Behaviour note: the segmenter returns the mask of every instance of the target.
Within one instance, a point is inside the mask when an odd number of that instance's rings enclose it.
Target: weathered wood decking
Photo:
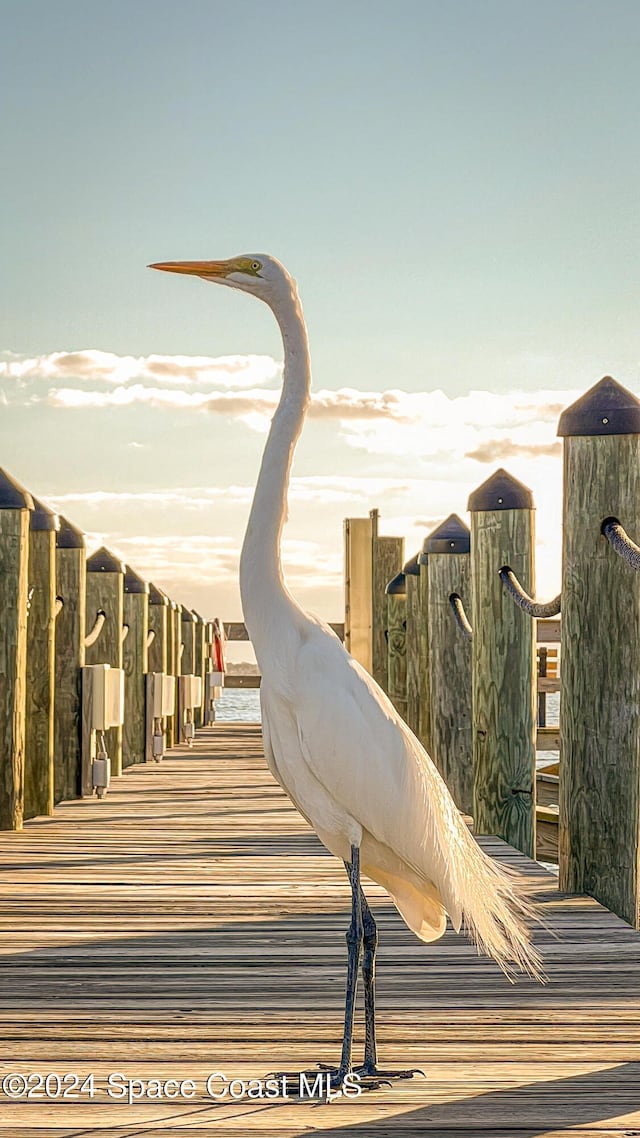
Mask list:
[[[94,1099],[10,1102],[0,1094],[0,1135],[13,1138],[147,1135],[300,1135],[307,1132],[388,1138],[393,1134],[486,1135],[623,1135],[640,1132],[640,936],[589,899],[557,896],[555,878],[495,839],[484,843],[493,854],[515,866],[543,902],[550,931],[539,932],[550,981],[543,989],[526,979],[511,987],[491,962],[477,958],[473,948],[451,932],[431,948],[414,940],[378,886],[367,888],[380,924],[379,1027],[382,1062],[391,1066],[424,1065],[428,1077],[329,1105],[282,1101],[213,1102],[202,1093],[207,1075],[217,1070],[242,1079],[337,1059],[341,1032],[348,891],[343,868],[323,850],[263,768],[258,728],[228,725],[201,732],[192,751],[172,751],[161,766],[130,767],[104,800],[61,804],[54,817],[29,822],[22,833],[0,834],[2,988],[0,999],[1,1076],[8,1072],[96,1074]],[[195,1099],[128,1104],[108,1098],[103,1085],[110,1071],[147,1078],[192,1078],[198,1085]]]

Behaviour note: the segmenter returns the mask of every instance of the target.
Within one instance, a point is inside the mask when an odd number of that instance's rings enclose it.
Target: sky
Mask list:
[[[0,0],[3,35],[0,131],[0,465],[87,532],[90,550],[105,542],[139,572],[209,618],[241,619],[237,577],[239,551],[262,450],[282,375],[282,346],[271,312],[251,298],[195,280],[148,272],[149,261],[224,257],[266,250],[281,259],[298,280],[309,330],[314,376],[313,402],[294,465],[282,558],[289,586],[302,603],[329,620],[343,619],[343,518],[381,510],[381,533],[404,536],[407,558],[449,512],[466,515],[468,494],[501,465],[532,488],[537,507],[537,592],[544,600],[560,591],[561,445],[555,434],[560,411],[607,373],[637,393],[640,331],[638,327],[640,130],[640,8],[635,0],[294,0],[44,0]]]

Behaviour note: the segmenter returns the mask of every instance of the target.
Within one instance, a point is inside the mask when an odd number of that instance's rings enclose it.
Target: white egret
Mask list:
[[[340,1063],[332,1079],[339,1086],[351,1070],[353,1016],[359,965],[362,961],[365,1003],[365,1061],[355,1072],[372,1086],[389,1077],[409,1078],[413,1071],[386,1072],[377,1068],[374,981],[377,930],[360,885],[360,871],[386,888],[407,925],[426,943],[444,934],[447,914],[457,932],[462,928],[508,973],[513,964],[539,978],[542,963],[530,940],[527,924],[531,911],[512,878],[486,856],[470,834],[432,760],[371,676],[350,656],[331,628],[299,606],[284,584],[280,554],[291,462],[310,398],[311,372],[306,329],[296,283],[276,258],[259,253],[220,261],[162,262],[150,267],[198,277],[252,294],[269,305],[279,325],[284,347],[283,389],[265,447],[241,555],[240,584],[245,623],[262,673],[261,700],[264,749],[269,769],[330,852],[345,861],[351,885],[351,923],[347,933],[348,957],[344,1036]]]

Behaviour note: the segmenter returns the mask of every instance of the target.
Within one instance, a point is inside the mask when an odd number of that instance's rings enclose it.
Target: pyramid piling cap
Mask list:
[[[121,573],[124,577],[126,570],[124,563],[117,558],[106,547],[102,547],[88,558],[86,566],[87,572],[108,572]]]
[[[419,576],[420,572],[419,567],[419,552],[414,555],[414,556],[407,560],[402,569],[402,572],[406,575],[415,576]]]
[[[30,527],[31,531],[41,531],[58,532],[60,528],[60,521],[58,516],[55,512],[34,496],[32,496],[34,507],[33,511],[30,515]]]
[[[425,540],[423,547],[424,554],[436,553],[457,554],[466,554],[470,552],[470,530],[457,514],[452,514],[433,531]]]
[[[579,399],[565,410],[560,417],[557,434],[561,437],[630,434],[640,433],[640,402],[637,397],[609,376],[605,376]]]
[[[14,510],[27,509],[31,510],[35,508],[32,496],[26,489],[4,470],[0,468],[0,509],[10,509]]]
[[[59,517],[60,527],[56,535],[56,549],[81,549],[85,548],[84,534],[64,517]]]
[[[385,590],[385,594],[390,595],[406,595],[406,579],[405,574],[402,570],[390,580],[386,586]]]
[[[149,594],[149,584],[141,578],[130,566],[126,565],[125,570],[124,592],[128,594]]]
[[[188,623],[196,623],[196,619],[193,613],[187,607],[183,607],[182,612],[182,621]]]
[[[468,497],[468,508],[470,512],[489,511],[498,511],[514,509],[535,509],[532,493],[525,485],[500,468]]]
[[[169,606],[170,602],[168,596],[158,587],[151,583],[149,585],[149,605],[156,605]]]

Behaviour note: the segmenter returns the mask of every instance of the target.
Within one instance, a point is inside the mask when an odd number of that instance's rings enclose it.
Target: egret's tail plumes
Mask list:
[[[404,723],[405,744],[413,750],[413,769],[417,777],[417,808],[426,820],[419,857],[404,854],[408,864],[429,885],[426,894],[430,897],[433,882],[437,887],[443,907],[457,932],[462,928],[476,944],[479,951],[493,958],[511,980],[518,969],[540,980],[544,979],[542,960],[531,940],[530,925],[540,919],[535,906],[526,897],[515,873],[498,865],[484,853],[469,831],[432,760]],[[423,939],[432,939],[439,934],[435,929],[430,938],[412,925]]]
[[[516,968],[540,981],[544,981],[543,962],[531,939],[530,926],[538,917],[535,906],[524,896],[515,874],[498,866],[484,854],[460,819],[460,823],[465,829],[463,844],[467,846],[459,873],[467,877],[468,887],[461,882],[461,925],[477,946],[479,951],[493,958],[509,979],[513,980]]]

